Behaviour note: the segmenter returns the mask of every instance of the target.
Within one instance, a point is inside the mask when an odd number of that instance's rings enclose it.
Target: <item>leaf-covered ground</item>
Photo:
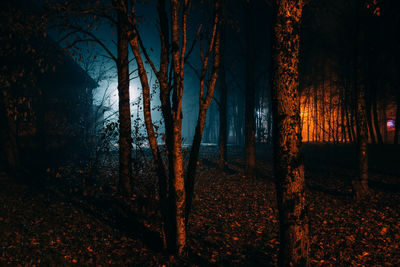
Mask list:
[[[233,155],[228,168],[224,174],[216,169],[215,159],[205,153],[200,163],[189,233],[189,254],[187,259],[174,259],[162,252],[159,234],[159,218],[154,191],[143,183],[147,180],[142,178],[136,187],[137,192],[146,192],[134,196],[129,200],[121,200],[114,192],[115,187],[97,184],[93,193],[83,197],[72,183],[72,178],[58,172],[51,178],[57,182],[49,182],[48,186],[16,184],[3,175],[0,179],[0,265],[51,265],[55,266],[70,265],[94,265],[98,266],[115,265],[159,266],[166,265],[199,265],[270,266],[276,265],[279,245],[277,211],[270,158],[266,157],[258,162],[257,178],[251,180],[242,174],[243,161]],[[400,176],[371,172],[370,183],[374,193],[369,201],[355,202],[352,196],[350,179],[355,175],[354,169],[320,162],[316,163],[306,161],[311,241],[310,257],[313,266],[400,266],[400,203]]]

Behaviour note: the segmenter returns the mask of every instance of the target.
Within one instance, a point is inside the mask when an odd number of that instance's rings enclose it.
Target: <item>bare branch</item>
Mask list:
[[[196,43],[199,38],[202,26],[202,24],[200,24],[197,32],[196,35],[195,39],[194,39],[190,48],[188,52],[185,57],[185,62],[187,61],[189,57],[193,50]]]
[[[198,69],[197,71],[194,66],[189,62],[186,62],[186,63],[193,71],[199,80],[201,79],[201,75],[198,73]]]
[[[158,72],[153,62],[147,52],[147,50],[144,46],[138,30],[136,21],[134,5],[135,4],[131,3],[131,16],[128,16],[128,20],[133,32],[133,38],[137,37],[137,38],[140,48],[142,51],[146,59],[146,60],[150,65],[154,73],[158,76]],[[131,43],[131,48],[132,46],[132,41]]]
[[[134,72],[138,71],[138,68],[133,70],[129,73],[129,76],[133,74]]]
[[[109,55],[115,62],[117,62],[117,58],[114,55],[108,48],[96,35],[91,32],[87,30],[82,29],[81,27],[77,27],[77,26],[70,25],[69,27],[79,32],[89,36],[93,39],[93,41],[99,44]]]

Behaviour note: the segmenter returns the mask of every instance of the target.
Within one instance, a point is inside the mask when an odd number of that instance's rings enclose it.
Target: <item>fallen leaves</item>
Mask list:
[[[57,198],[58,190],[38,193],[20,185],[5,184],[0,186],[0,224],[4,234],[0,239],[0,265],[73,265],[146,265],[163,266],[178,265],[175,259],[173,262],[161,252],[150,248],[150,243],[144,243],[143,235],[127,235],[125,230],[107,222],[115,220],[109,208],[92,206],[72,193]],[[230,167],[234,171],[229,175],[218,172],[200,161],[200,172],[198,176],[192,214],[189,223],[188,240],[190,256],[185,265],[250,265],[255,266],[276,265],[279,245],[278,232],[279,227],[275,191],[270,164],[258,163],[258,167],[265,173],[262,179],[243,179],[241,173],[243,162],[232,159]],[[312,265],[321,266],[368,266],[377,264],[395,266],[400,264],[400,217],[399,212],[400,195],[396,193],[378,193],[374,199],[369,202],[355,202],[348,193],[352,172],[336,168],[325,168],[326,172],[318,172],[308,173],[307,181],[312,185],[319,185],[308,190],[311,247],[310,256]],[[155,208],[146,210],[142,225],[155,232],[159,231],[159,214]],[[102,187],[101,194],[108,198],[101,200],[106,203],[116,197],[112,194],[105,195],[107,190]],[[62,179],[56,179],[62,184],[69,176],[60,172]],[[134,196],[130,201],[135,201],[139,198]],[[331,192],[338,192],[337,196]]]

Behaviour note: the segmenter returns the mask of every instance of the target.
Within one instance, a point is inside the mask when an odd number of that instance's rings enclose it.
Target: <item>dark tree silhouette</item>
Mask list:
[[[366,116],[366,89],[365,80],[363,76],[363,61],[362,52],[360,51],[361,43],[366,38],[364,37],[365,29],[362,27],[364,22],[363,17],[363,9],[364,1],[360,0],[357,0],[355,9],[356,13],[355,31],[354,56],[354,87],[356,92],[357,114],[357,125],[358,145],[359,149],[358,153],[359,175],[352,182],[357,199],[367,196],[369,194],[368,181],[368,151],[367,147],[368,141],[367,114]]]
[[[117,20],[116,24],[117,28],[117,44],[118,54],[116,64],[117,64],[118,82],[119,108],[119,168],[119,181],[118,188],[121,193],[128,196],[131,192],[131,187],[130,182],[132,174],[132,148],[131,125],[130,103],[129,88],[129,58],[128,54],[129,42],[128,36],[129,28],[128,20],[126,14],[128,13],[124,9],[126,0],[114,0],[113,3],[117,13]]]
[[[253,15],[254,1],[247,1],[246,8],[246,71],[245,78],[246,82],[245,91],[245,165],[246,163],[245,170],[246,175],[250,177],[254,176],[256,160],[255,131],[255,115],[254,117],[255,109],[255,71],[254,67],[255,55],[254,34]]]
[[[227,90],[226,74],[225,63],[226,59],[225,55],[226,45],[226,25],[227,23],[225,15],[226,14],[225,7],[225,1],[221,3],[223,12],[222,10],[221,21],[222,19],[220,34],[221,44],[220,53],[221,61],[220,59],[219,88],[219,100],[218,104],[219,114],[219,137],[218,141],[219,151],[219,167],[222,171],[226,167],[227,157],[227,149],[228,127],[228,122],[227,113],[228,109],[227,102]]]

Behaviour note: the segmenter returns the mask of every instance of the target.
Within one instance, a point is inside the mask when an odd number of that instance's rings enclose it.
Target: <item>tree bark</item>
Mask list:
[[[309,249],[308,228],[308,219],[306,203],[304,169],[301,153],[301,136],[299,82],[298,78],[300,21],[304,4],[302,0],[275,0],[275,16],[273,51],[273,74],[272,87],[274,135],[274,166],[279,214],[280,226],[280,246],[278,260],[278,266],[309,266],[308,253]]]
[[[365,97],[366,90],[363,76],[363,72],[361,68],[362,64],[362,56],[360,52],[360,46],[363,39],[363,30],[361,27],[362,0],[357,0],[356,13],[356,38],[354,50],[354,79],[356,95],[357,114],[358,116],[357,120],[358,144],[358,152],[359,174],[352,182],[354,191],[357,199],[363,198],[369,195],[368,180],[368,153],[367,149],[368,137],[367,118],[366,111],[366,95]]]
[[[245,102],[245,170],[246,176],[250,177],[254,176],[256,160],[255,133],[255,122],[254,111],[255,105],[255,92],[254,61],[255,57],[254,40],[254,34],[253,11],[254,1],[249,1],[247,5],[246,16],[246,72],[245,77],[246,81]]]
[[[313,141],[315,142],[319,141],[318,132],[319,113],[318,110],[318,91],[317,86],[314,85],[313,87],[314,97],[313,96],[314,103],[314,118],[313,137]]]
[[[117,61],[118,83],[119,107],[119,180],[118,189],[121,194],[128,195],[131,193],[131,188],[130,181],[132,174],[132,166],[131,151],[132,147],[131,126],[130,101],[129,90],[129,65],[128,50],[129,44],[128,33],[129,29],[127,20],[121,4],[115,0],[114,4],[117,10],[117,44],[118,56]]]
[[[371,96],[371,90],[370,88],[367,92],[366,90],[366,116],[368,124],[368,128],[372,144],[376,144],[376,140],[374,132],[372,120],[372,116],[371,103],[372,103]]]
[[[221,24],[220,37],[221,41],[220,56],[221,57],[220,64],[220,80],[219,117],[219,144],[218,142],[219,150],[219,169],[224,170],[226,166],[227,156],[227,140],[228,136],[227,129],[227,88],[225,66],[225,26],[226,20]]]
[[[345,98],[344,90],[341,90],[340,93],[340,103],[341,121],[341,127],[342,143],[346,143],[347,141],[346,129],[345,124],[346,126],[345,117],[345,103],[344,96]]]
[[[358,137],[359,153],[358,157],[359,163],[359,176],[357,181],[357,179],[353,181],[353,188],[355,191],[357,199],[363,198],[369,194],[368,181],[368,154],[367,147],[368,139],[366,118],[365,99],[365,93],[364,89],[360,83],[358,90],[358,98],[357,109],[359,118],[357,119],[359,132]]]
[[[400,125],[400,92],[397,92],[396,112],[395,124],[394,141],[393,143],[396,145],[399,143],[399,139]]]
[[[322,138],[321,140],[323,144],[325,141],[325,127],[326,123],[325,112],[325,107],[326,103],[325,98],[325,73],[322,73],[322,88],[321,93],[322,97],[321,106],[321,123]]]
[[[349,134],[350,139],[350,143],[356,144],[356,134],[354,129],[353,120],[353,116],[351,112],[350,110],[349,112],[350,107],[347,107],[346,111],[347,111],[348,132]]]
[[[372,104],[372,108],[374,125],[375,131],[377,138],[378,144],[383,144],[383,140],[381,132],[379,123],[377,98],[378,97],[377,95],[376,88],[373,89]]]
[[[0,92],[0,123],[1,127],[0,132],[1,143],[0,148],[0,153],[4,153],[4,157],[6,161],[7,172],[15,178],[17,179],[18,173],[21,169],[21,165],[20,160],[19,151],[16,138],[17,138],[17,133],[15,123],[13,119],[8,115],[7,108],[8,98],[6,89],[2,92]],[[2,157],[0,154],[0,159]]]
[[[186,248],[186,225],[185,220],[186,196],[183,171],[182,144],[182,100],[184,80],[184,59],[186,44],[186,20],[187,12],[184,11],[182,16],[182,29],[180,26],[180,4],[178,0],[172,0],[170,4],[171,14],[171,37],[172,59],[172,63],[174,78],[174,85],[172,99],[172,109],[173,127],[172,131],[173,135],[172,140],[172,162],[169,167],[173,169],[173,177],[170,177],[170,190],[169,195],[170,199],[170,203],[174,203],[169,212],[175,215],[174,218],[174,224],[176,231],[176,250],[178,255],[184,255]],[[182,43],[181,45],[180,30],[182,31]],[[185,0],[185,5],[187,8],[187,0]]]

